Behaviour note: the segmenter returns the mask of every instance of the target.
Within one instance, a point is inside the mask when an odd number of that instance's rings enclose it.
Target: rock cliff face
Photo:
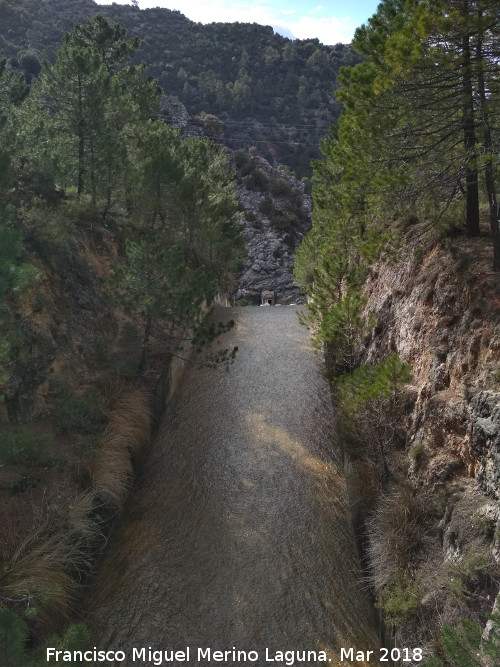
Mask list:
[[[499,371],[500,349],[500,293],[498,277],[490,271],[490,250],[485,239],[460,240],[460,250],[445,250],[442,244],[437,244],[422,260],[411,256],[393,267],[378,265],[371,270],[366,286],[368,298],[367,309],[377,313],[377,325],[374,333],[366,347],[366,361],[376,361],[388,353],[396,351],[403,360],[411,364],[414,377],[415,406],[408,424],[408,438],[414,453],[411,475],[425,485],[435,485],[458,475],[473,478],[482,491],[500,499],[500,382]]]
[[[304,185],[286,171],[273,168],[264,158],[256,156],[252,161],[254,169],[267,175],[268,181],[264,179],[266,187],[250,188],[250,183],[243,178],[239,178],[238,195],[240,204],[245,214],[243,235],[246,242],[248,254],[238,278],[238,287],[236,298],[259,303],[262,290],[270,290],[276,293],[276,304],[301,303],[304,299],[298,287],[294,282],[293,269],[295,251],[301,240],[310,227],[312,205],[310,197],[304,193]]]
[[[395,353],[412,367],[413,380],[407,394],[406,413],[397,417],[404,420],[406,447],[390,452],[392,476],[384,488],[370,496],[369,485],[360,486],[364,468],[359,466],[356,480],[360,503],[364,504],[368,571],[382,609],[389,619],[398,611],[394,640],[398,646],[423,646],[425,656],[439,655],[442,626],[457,627],[461,618],[476,620],[483,628],[499,594],[500,532],[500,318],[500,280],[491,270],[491,245],[486,235],[476,239],[454,238],[424,243],[418,225],[405,232],[402,254],[396,264],[376,263],[371,266],[365,285],[366,301],[365,314],[376,313],[376,326],[364,346],[362,363],[376,363]],[[387,585],[391,569],[405,573]],[[489,667],[497,662],[476,663]]]

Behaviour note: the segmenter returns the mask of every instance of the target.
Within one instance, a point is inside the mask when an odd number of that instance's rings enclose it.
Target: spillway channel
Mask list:
[[[340,662],[340,647],[377,650],[378,641],[368,600],[362,586],[340,457],[331,446],[332,409],[320,359],[311,349],[308,331],[299,325],[296,306],[219,309],[218,318],[234,318],[236,327],[222,338],[222,346],[239,346],[236,360],[229,370],[188,367],[170,404],[127,511],[113,537],[98,578],[88,614],[93,646],[123,650],[128,655],[124,665],[154,665],[148,651],[189,651],[189,662],[179,658],[162,664],[213,665],[213,651],[253,651],[251,661],[230,653],[221,664],[281,667],[287,663],[283,652],[295,652],[295,665],[328,664],[314,659],[314,652],[324,651],[331,665],[366,663]],[[142,660],[132,661],[132,648],[146,649]],[[305,650],[312,652],[305,660],[299,660]]]

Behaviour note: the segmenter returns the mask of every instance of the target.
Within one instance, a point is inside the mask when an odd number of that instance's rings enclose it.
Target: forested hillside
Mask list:
[[[191,115],[217,115],[222,122],[207,121],[218,139],[230,139],[229,146],[242,148],[257,147],[259,153],[275,166],[284,163],[296,171],[299,177],[310,174],[310,158],[319,157],[318,142],[338,115],[341,108],[334,96],[339,67],[359,62],[359,58],[349,46],[341,44],[331,47],[324,46],[317,40],[291,40],[274,33],[272,28],[253,24],[196,24],[178,12],[158,8],[145,10],[125,5],[98,6],[91,0],[65,1],[3,0],[0,4],[0,54],[7,56],[14,67],[19,67],[30,77],[37,74],[43,57],[52,58],[65,32],[99,12],[127,29],[129,37],[136,36],[141,40],[134,62],[146,62],[148,74],[156,78],[167,96],[175,96],[184,104]]]

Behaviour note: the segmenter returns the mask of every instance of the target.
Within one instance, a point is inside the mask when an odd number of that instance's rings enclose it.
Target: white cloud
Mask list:
[[[272,25],[274,32],[279,34],[284,37],[286,37],[293,40],[298,38],[293,34],[290,29],[282,25]]]
[[[285,25],[297,38],[302,39],[317,37],[323,44],[332,45],[340,42],[347,43],[351,41],[355,30],[357,26],[353,20],[349,17],[341,18],[334,17],[326,18],[315,18],[307,16],[303,16],[298,21],[288,22]]]

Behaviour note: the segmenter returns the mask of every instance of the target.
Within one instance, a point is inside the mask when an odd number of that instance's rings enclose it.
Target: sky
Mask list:
[[[202,23],[219,22],[255,22],[260,24],[273,26],[276,32],[291,38],[303,39],[317,37],[322,43],[330,45],[340,42],[347,43],[351,41],[355,29],[375,13],[379,0],[326,0],[322,3],[310,2],[306,0],[139,0],[139,8],[144,9],[154,7],[163,7],[180,11],[191,20]],[[99,4],[111,4],[111,0],[95,0]],[[131,4],[130,0],[114,0],[120,4]]]

